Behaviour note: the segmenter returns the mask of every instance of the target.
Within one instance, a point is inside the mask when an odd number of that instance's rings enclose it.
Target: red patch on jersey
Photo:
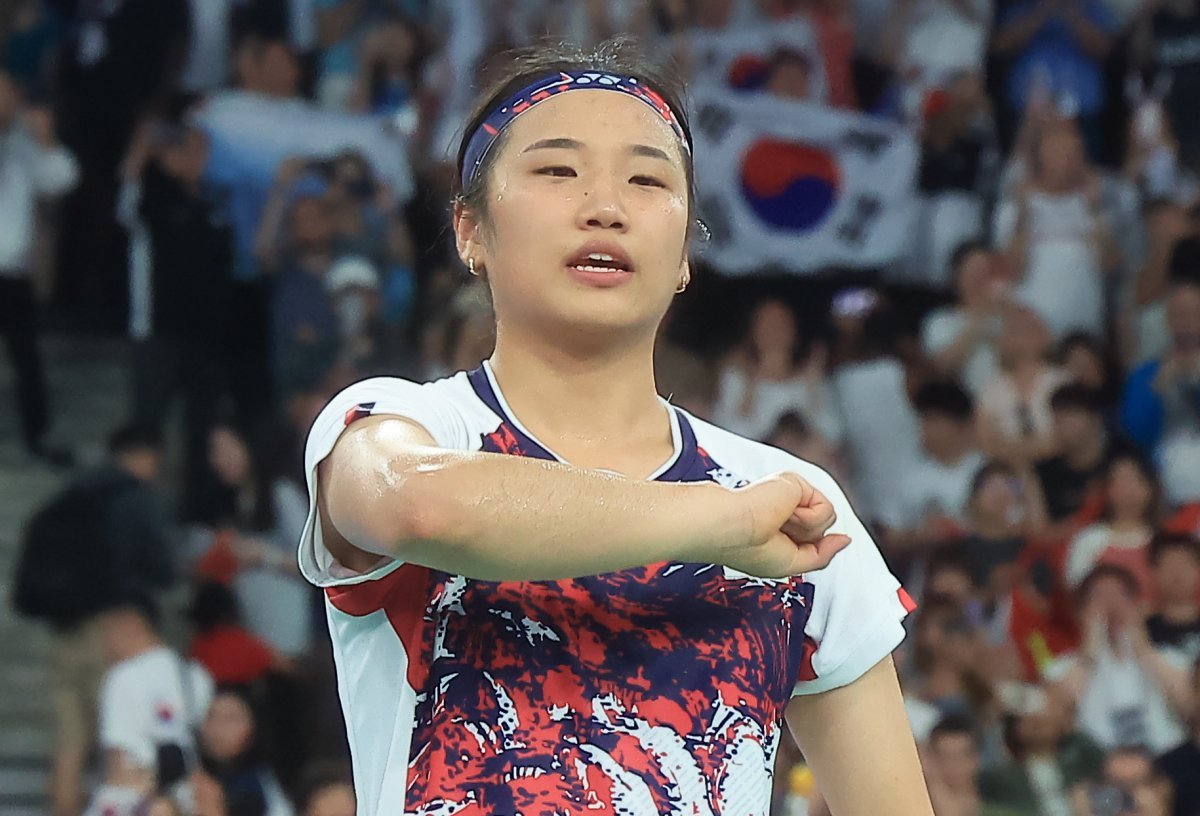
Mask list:
[[[344,425],[348,427],[354,422],[370,416],[376,403],[374,402],[359,404],[349,409],[344,416]]]
[[[898,597],[903,607],[907,613],[911,613],[917,609],[917,604],[902,586],[897,591]]]

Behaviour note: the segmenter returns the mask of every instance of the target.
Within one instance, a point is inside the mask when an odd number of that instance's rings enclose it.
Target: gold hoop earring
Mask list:
[[[478,277],[480,275],[476,270],[475,260],[472,256],[468,261],[468,270],[470,275]]]

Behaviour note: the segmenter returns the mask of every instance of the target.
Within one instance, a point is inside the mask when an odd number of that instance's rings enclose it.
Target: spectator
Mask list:
[[[1156,75],[1161,86],[1165,86],[1164,110],[1170,130],[1177,141],[1182,162],[1194,172],[1200,171],[1200,119],[1192,102],[1200,92],[1200,56],[1195,45],[1200,41],[1200,28],[1197,24],[1197,5],[1195,0],[1167,0],[1160,3],[1141,6],[1134,32],[1134,61]]]
[[[242,625],[236,597],[227,586],[211,581],[205,581],[195,586],[189,616],[195,630],[189,654],[204,667],[218,686],[250,686],[264,679],[272,668],[281,667],[284,662],[259,638],[246,631]]]
[[[23,444],[29,455],[58,467],[68,466],[74,461],[68,452],[49,447],[45,438],[50,423],[45,375],[37,338],[35,299],[30,276],[37,201],[42,197],[60,196],[75,186],[80,171],[72,154],[58,142],[53,119],[47,109],[23,104],[20,89],[6,71],[0,68],[0,176],[5,182],[0,187],[0,328],[16,377],[16,395]]]
[[[164,643],[156,629],[157,613],[152,605],[138,604],[106,612],[100,625],[111,664],[101,686],[99,743],[105,754],[103,781],[97,789],[87,814],[133,816],[139,804],[160,793],[170,796],[178,804],[188,800],[187,774],[195,767],[196,744],[193,733],[203,720],[214,692],[211,678],[199,665],[181,658]]]
[[[421,59],[421,45],[420,32],[414,23],[398,13],[393,13],[376,23],[362,42],[354,88],[347,107],[352,110],[382,115],[396,116],[404,111],[414,111]]]
[[[1085,385],[1070,383],[1059,387],[1053,394],[1050,402],[1053,420],[1056,455],[1035,462],[1035,470],[1046,507],[1047,519],[1052,525],[1068,522],[1083,509],[1086,502],[1097,486],[1103,468],[1114,448],[1105,427],[1103,409],[1098,392]]]
[[[833,300],[832,309],[836,334],[832,357],[835,363],[833,382],[843,424],[846,453],[853,478],[853,491],[864,505],[864,514],[877,521],[900,515],[903,498],[895,486],[908,477],[919,456],[919,424],[908,398],[906,368],[900,356],[913,357],[901,339],[890,308],[876,291],[851,288],[838,293]]]
[[[655,360],[654,368],[660,394],[676,405],[703,419],[711,418],[716,388],[716,374],[709,358],[682,344],[674,336],[681,323],[681,313],[677,307],[671,309],[660,325],[654,350]]]
[[[772,56],[766,70],[766,79],[763,86],[766,92],[781,99],[797,101],[815,101],[813,83],[812,65],[808,56],[803,52],[787,48],[777,50]]]
[[[925,385],[914,395],[913,404],[919,418],[923,454],[900,490],[906,495],[906,514],[896,522],[902,531],[900,536],[915,546],[924,548],[957,536],[965,526],[971,481],[986,461],[977,446],[972,401],[964,391],[952,382],[934,382]]]
[[[1100,564],[1080,585],[1077,596],[1083,640],[1077,652],[1057,658],[1047,669],[1047,679],[1055,685],[1056,692],[1078,701],[1076,716],[1080,730],[1107,751],[1127,745],[1145,745],[1157,757],[1180,745],[1186,738],[1184,723],[1192,704],[1186,660],[1177,652],[1151,644],[1142,617],[1137,580],[1126,569],[1110,564]]]
[[[982,625],[985,617],[981,595],[975,585],[971,561],[957,541],[941,545],[931,552],[925,570],[925,579],[922,597],[950,601],[961,611],[972,626]]]
[[[249,630],[284,656],[295,658],[305,656],[311,639],[310,590],[300,576],[293,552],[307,517],[307,501],[296,478],[286,474],[263,440],[253,448],[242,434],[229,426],[219,425],[210,434],[210,467],[221,489],[221,500],[214,516],[219,526],[233,530],[233,552],[239,567],[232,583]]]
[[[1045,124],[1035,134],[1025,169],[1027,176],[997,208],[994,232],[1020,282],[1014,297],[1039,313],[1056,338],[1077,330],[1101,337],[1105,331],[1104,273],[1118,264],[1120,254],[1111,234],[1113,226],[1100,176],[1088,165],[1081,137],[1074,123],[1062,120]]]
[[[1152,589],[1147,547],[1161,518],[1161,489],[1152,466],[1135,452],[1118,452],[1106,462],[1103,475],[1105,506],[1101,520],[1085,528],[1072,538],[1066,553],[1065,580],[1069,586],[1077,588],[1098,563],[1119,564],[1137,579],[1140,596],[1147,598]]]
[[[233,360],[242,351],[233,346],[227,305],[231,295],[232,236],[211,190],[201,183],[209,142],[200,129],[164,122],[147,124],[126,165],[127,180],[136,186],[138,230],[145,230],[150,264],[143,285],[134,287],[135,309],[131,322],[137,343],[134,354],[132,406],[136,422],[159,425],[169,416],[176,396],[182,402],[184,445],[181,503],[183,518],[195,521],[201,509],[195,504],[203,495],[207,431],[216,420],[222,403],[232,394]],[[248,417],[262,408],[258,404],[237,406],[241,415]]]
[[[1107,421],[1111,410],[1112,418],[1115,419],[1115,406],[1119,398],[1119,386],[1115,381],[1106,351],[1096,338],[1081,332],[1066,335],[1059,343],[1056,356],[1059,365],[1073,383],[1090,389],[1102,403]]]
[[[298,813],[302,816],[354,816],[356,804],[354,789],[350,770],[338,764],[325,763],[309,768],[305,775],[298,802]]]
[[[1045,325],[1035,313],[1026,308],[1014,306],[1005,311],[998,346],[1001,358],[1002,374],[990,383],[979,396],[977,418],[981,448],[989,455],[1022,467],[1057,453],[1050,403],[1051,394],[1067,381],[1067,376],[1048,361],[1051,339]]]
[[[1100,159],[1104,148],[1101,118],[1106,105],[1103,65],[1112,45],[1116,25],[1105,4],[1096,0],[1067,0],[1063,2],[1048,0],[1017,0],[1002,6],[992,44],[995,51],[1012,59],[1011,69],[1007,77],[1005,101],[1011,117],[1028,110],[1039,98],[1050,97],[1061,108],[1078,115],[1083,122],[1089,152],[1094,159]]]
[[[1124,361],[1132,367],[1162,355],[1170,346],[1170,334],[1166,322],[1166,301],[1171,289],[1171,275],[1187,263],[1188,250],[1194,245],[1196,225],[1183,204],[1161,199],[1148,202],[1143,209],[1143,221],[1148,242],[1143,259],[1132,282],[1132,291],[1126,295],[1124,322],[1126,332]]]
[[[963,73],[945,78],[943,86],[928,90],[922,105],[921,160],[918,183],[921,196],[919,222],[911,243],[913,251],[912,266],[908,277],[918,283],[940,289],[947,289],[956,249],[984,231],[983,218],[987,197],[998,169],[999,159],[981,76],[974,73]]]
[[[51,622],[55,629],[51,656],[55,739],[50,801],[54,816],[78,813],[83,772],[94,729],[99,683],[104,670],[100,616],[107,609],[150,597],[170,583],[173,574],[167,518],[158,505],[152,486],[159,474],[160,441],[152,429],[130,427],[115,431],[109,443],[111,463],[78,479],[35,514],[28,527],[16,576],[14,595],[19,612]]]
[[[953,76],[967,74],[982,75],[992,14],[992,0],[967,0],[961,3],[950,0],[918,0],[894,4],[884,25],[884,37],[897,73],[919,90],[936,87]]]
[[[259,732],[259,723],[250,694],[236,688],[225,688],[216,693],[200,727],[199,736],[200,759],[206,780],[217,783],[224,805],[224,816],[290,816],[293,812],[264,755],[264,741]]]
[[[955,249],[950,262],[958,298],[957,306],[936,310],[926,317],[922,327],[922,349],[942,376],[960,380],[971,394],[978,397],[986,385],[1000,372],[996,344],[1001,330],[1005,288],[1003,280],[998,276],[995,256],[987,243],[981,240],[968,240]]]
[[[1160,758],[1157,764],[1159,770],[1172,784],[1174,796],[1173,816],[1195,816],[1200,813],[1200,776],[1195,769],[1200,766],[1200,660],[1193,665],[1191,674],[1193,703],[1193,709],[1191,721],[1192,728],[1190,739]]]
[[[1070,799],[1075,786],[1099,775],[1104,753],[1088,739],[1074,730],[1069,701],[1048,694],[1042,686],[1014,684],[1004,688],[1001,695],[1005,710],[1003,729],[1008,756],[1003,763],[983,770],[978,781],[983,800],[994,806],[1007,808],[1015,814],[1034,816],[1071,816]]]
[[[1019,473],[1003,462],[990,462],[978,471],[972,482],[966,517],[966,533],[962,541],[962,548],[970,562],[974,584],[980,591],[989,611],[1014,588],[1017,578],[1017,559],[1025,547],[1030,529],[1038,524],[1038,513],[1030,494],[1030,477]]]
[[[815,432],[801,414],[790,412],[781,416],[766,443],[785,451],[801,459],[814,463],[833,474],[838,474],[843,470],[837,450],[819,434]]]
[[[319,176],[308,171],[309,164],[304,159],[293,159],[282,165],[265,211],[259,234],[257,253],[263,268],[274,272],[277,283],[273,294],[272,315],[273,351],[276,388],[283,393],[291,393],[312,384],[323,383],[332,372],[340,357],[339,322],[327,285],[329,273],[336,260],[336,224],[327,197],[327,185]]]
[[[1196,538],[1184,535],[1159,535],[1152,540],[1149,547],[1149,559],[1153,574],[1155,604],[1154,613],[1147,620],[1147,628],[1151,641],[1155,646],[1170,647],[1181,652],[1192,662],[1200,661],[1200,543]]]
[[[1141,746],[1123,746],[1110,752],[1105,759],[1102,779],[1096,784],[1080,786],[1077,790],[1076,805],[1083,812],[1091,814],[1113,812],[1138,816],[1169,816],[1172,795],[1169,783],[1156,773],[1153,757]]]
[[[25,88],[26,92],[36,98],[43,98],[49,95],[52,63],[55,52],[63,33],[62,21],[58,13],[47,3],[40,0],[18,0],[13,5],[10,24],[0,51],[4,55],[0,70],[6,71],[15,83]]]
[[[1174,437],[1186,437],[1200,432],[1200,276],[1182,276],[1173,281],[1167,303],[1167,324],[1171,339],[1170,346],[1162,356],[1141,365],[1130,374],[1126,384],[1121,411],[1122,425],[1130,437],[1150,453],[1162,454],[1162,446],[1171,444]]]
[[[965,718],[950,717],[942,720],[932,730],[926,755],[925,769],[931,801],[938,816],[972,816],[986,813],[976,779],[980,764],[979,753],[973,727]]]
[[[992,687],[982,634],[953,602],[936,598],[926,598],[916,619],[912,633],[912,649],[917,680],[912,689],[919,699],[936,707],[942,717],[967,716],[973,711],[984,708],[992,702]]]
[[[714,419],[717,423],[749,438],[766,439],[782,415],[794,410],[805,416],[829,444],[837,445],[841,440],[843,429],[826,372],[827,352],[821,345],[802,343],[798,335],[795,317],[790,307],[778,300],[768,300],[759,304],[753,313],[749,330],[740,348],[734,352],[720,374]]]

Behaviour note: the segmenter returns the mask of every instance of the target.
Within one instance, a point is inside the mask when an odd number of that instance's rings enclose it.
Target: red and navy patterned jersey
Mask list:
[[[834,481],[818,468],[770,447],[737,437],[663,403],[672,423],[674,454],[651,479],[674,482],[712,480],[732,488],[782,469],[799,472],[833,501],[839,518],[834,530],[851,535],[852,543],[825,571],[783,580],[758,579],[714,564],[667,562],[573,580],[484,582],[386,558],[369,574],[350,574],[323,547],[316,518],[316,468],[349,423],[374,413],[404,416],[424,426],[442,447],[551,459],[557,458],[513,417],[487,365],[428,385],[381,377],[353,385],[334,398],[313,425],[305,452],[312,509],[300,547],[300,564],[307,578],[324,589],[359,798],[359,815],[414,814],[445,816],[588,814],[663,814],[765,816],[769,808],[772,770],[789,699],[851,683],[900,644],[909,602]]]

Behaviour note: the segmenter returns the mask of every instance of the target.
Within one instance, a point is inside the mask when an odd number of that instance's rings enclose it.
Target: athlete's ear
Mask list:
[[[482,225],[478,213],[468,207],[461,200],[454,203],[453,212],[453,226],[455,233],[457,252],[464,265],[469,265],[473,258],[477,265],[483,264],[481,235]]]

